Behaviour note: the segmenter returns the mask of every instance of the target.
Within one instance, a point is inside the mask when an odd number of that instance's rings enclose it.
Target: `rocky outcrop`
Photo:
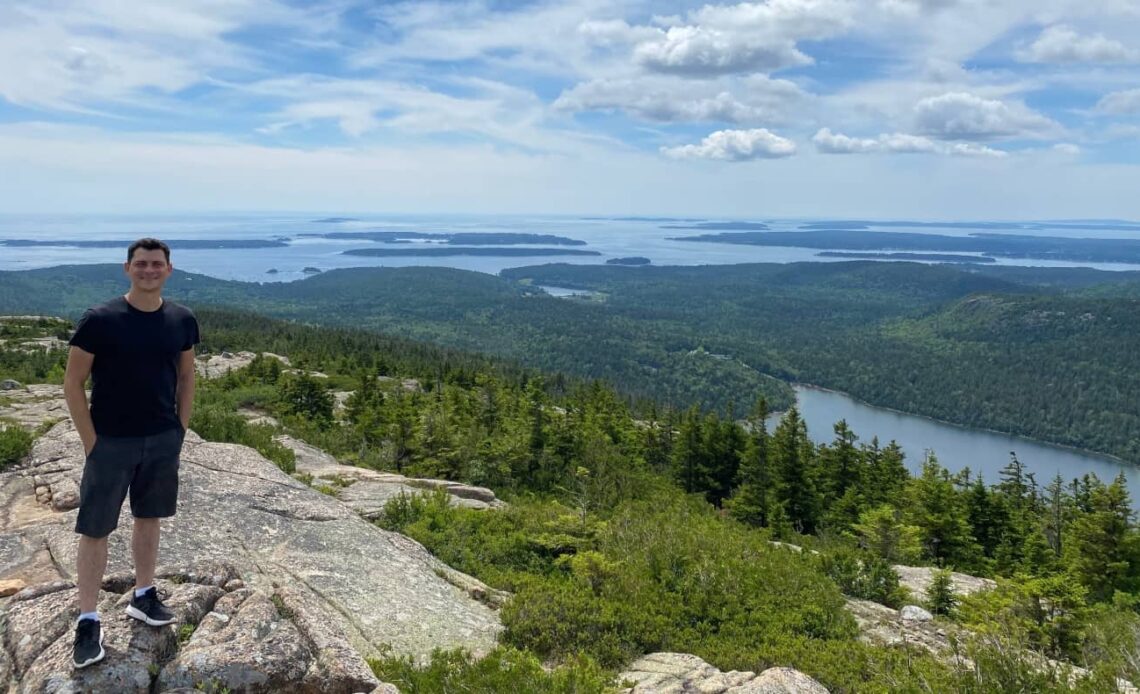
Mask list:
[[[72,632],[77,614],[75,588],[67,581],[29,587],[14,596],[1,613],[4,625],[0,672],[0,682],[19,692],[116,692],[146,694],[184,688],[249,692],[338,693],[378,691],[380,684],[364,661],[350,646],[343,634],[325,620],[317,605],[298,592],[282,587],[269,594],[244,586],[231,565],[209,563],[167,572],[156,582],[178,620],[172,625],[154,629],[124,615],[133,581],[130,576],[109,576],[99,597],[106,658],[97,665],[77,671],[71,667]]]
[[[412,539],[377,528],[344,504],[290,477],[250,448],[237,445],[205,442],[190,431],[183,448],[179,513],[163,524],[161,565],[190,565],[213,560],[233,563],[250,587],[269,596],[277,586],[288,586],[312,602],[343,632],[356,651],[369,657],[385,651],[426,660],[434,648],[465,648],[478,654],[492,648],[502,625],[487,596],[495,593],[483,584],[446,566]],[[26,461],[0,475],[0,579],[20,579],[29,584],[46,580],[73,580],[76,547],[74,498],[84,463],[81,444],[67,419],[39,438]],[[124,505],[117,532],[110,537],[110,572],[130,569],[130,506]],[[0,407],[0,417],[11,407]]]
[[[686,693],[715,694],[827,694],[828,690],[810,677],[794,669],[781,667],[770,668],[759,674],[747,671],[722,672],[695,655],[676,653],[655,653],[644,656],[636,661],[618,676],[618,681],[636,683],[623,691],[629,694],[682,694]]]
[[[410,495],[429,493],[440,488],[448,493],[453,506],[478,509],[498,508],[504,505],[490,489],[444,480],[405,477],[401,475],[340,464],[333,456],[304,442],[286,435],[278,435],[275,440],[295,453],[297,472],[312,476],[316,485],[322,480],[336,483],[329,488],[338,498],[369,520],[379,517],[386,503],[402,494]]]
[[[940,570],[933,567],[916,567],[900,565],[891,566],[898,573],[900,585],[909,590],[913,600],[924,605],[928,600],[926,591],[932,582],[934,575]],[[996,582],[990,579],[982,578],[960,573],[954,572],[950,574],[954,593],[961,596],[969,595],[979,591],[992,589],[996,587]]]
[[[955,626],[929,620],[918,620],[905,618],[901,611],[867,600],[848,598],[846,608],[855,618],[860,630],[860,640],[873,645],[888,646],[912,645],[920,647],[937,656],[944,656],[951,652],[950,634],[955,633]]]
[[[0,416],[7,420],[27,429],[34,429],[45,422],[56,421],[68,418],[69,416],[63,397],[63,390],[61,385],[35,384],[18,389],[5,391],[3,395],[6,403],[0,410]]]
[[[197,373],[204,378],[216,378],[222,376],[231,371],[243,368],[249,365],[257,355],[255,352],[244,351],[233,353],[224,351],[219,354],[199,357],[196,363]],[[264,356],[278,359],[285,366],[290,366],[290,360],[286,357],[266,352]]]

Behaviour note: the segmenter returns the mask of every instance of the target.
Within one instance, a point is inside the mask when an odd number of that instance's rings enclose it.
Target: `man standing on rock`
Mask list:
[[[64,385],[67,406],[86,453],[76,530],[80,534],[77,561],[79,617],[76,627],[73,658],[77,669],[103,660],[102,630],[96,605],[108,556],[108,536],[117,526],[122,505],[129,492],[134,522],[132,544],[135,572],[135,590],[126,614],[154,627],[173,623],[174,615],[160,600],[153,584],[160,536],[160,519],[175,515],[178,490],[179,456],[191,413],[194,390],[194,345],[199,342],[198,324],[191,310],[163,299],[161,290],[172,272],[169,246],[158,239],[143,238],[130,245],[124,269],[132,284],[127,294],[87,310],[72,337]],[[92,379],[92,399],[89,407],[84,387],[89,375]]]

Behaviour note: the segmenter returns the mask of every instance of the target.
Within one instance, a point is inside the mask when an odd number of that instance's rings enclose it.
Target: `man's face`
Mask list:
[[[161,249],[148,250],[140,248],[134,252],[132,257],[124,266],[124,270],[130,278],[134,288],[145,291],[159,291],[173,270],[173,266],[168,262],[164,253]]]

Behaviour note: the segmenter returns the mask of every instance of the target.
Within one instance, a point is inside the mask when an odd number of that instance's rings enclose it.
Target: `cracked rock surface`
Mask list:
[[[287,586],[345,634],[354,651],[371,658],[390,648],[392,653],[426,660],[434,648],[464,648],[476,654],[491,650],[502,627],[497,614],[487,603],[494,592],[475,579],[450,569],[413,540],[375,527],[343,502],[325,495],[288,476],[254,450],[240,445],[206,442],[190,431],[183,448],[178,513],[163,523],[159,567],[223,560],[235,566],[247,586],[269,595],[276,585]],[[84,462],[81,444],[68,419],[38,438],[26,461],[0,475],[0,580],[19,579],[28,584],[54,580],[73,581],[77,542],[73,529],[77,512],[70,503],[52,503],[78,489]],[[110,536],[108,573],[130,571],[130,505],[124,504],[117,531]],[[37,493],[38,487],[48,487],[47,494]],[[7,667],[0,661],[0,678]]]
[[[124,615],[133,583],[129,575],[115,575],[105,580],[99,601],[105,660],[79,671],[71,667],[72,632],[78,613],[74,586],[66,581],[32,586],[16,594],[0,613],[4,625],[0,656],[0,685],[12,692],[109,692],[138,694],[207,688],[220,691],[348,694],[352,692],[384,691],[362,658],[351,648],[342,633],[313,611],[318,606],[283,588],[270,595],[245,587],[228,592],[218,585],[230,583],[237,574],[229,565],[210,562],[167,572],[156,583],[168,596],[165,601],[177,617],[175,624],[154,628]]]

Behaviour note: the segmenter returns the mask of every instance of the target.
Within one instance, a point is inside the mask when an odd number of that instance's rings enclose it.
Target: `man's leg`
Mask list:
[[[77,575],[79,606],[81,613],[91,613],[96,611],[98,596],[107,563],[108,549],[108,537],[95,538],[85,535],[80,535],[77,556]]]
[[[134,518],[132,547],[135,570],[135,589],[146,588],[153,585],[160,537],[160,518]]]
[[[174,613],[162,603],[153,584],[160,540],[160,519],[175,515],[177,502],[179,455],[182,441],[181,428],[146,437],[143,446],[144,453],[142,461],[136,471],[130,488],[131,508],[134,519],[134,532],[132,542],[136,580],[134,594],[126,614],[153,626],[163,626],[177,621]]]

